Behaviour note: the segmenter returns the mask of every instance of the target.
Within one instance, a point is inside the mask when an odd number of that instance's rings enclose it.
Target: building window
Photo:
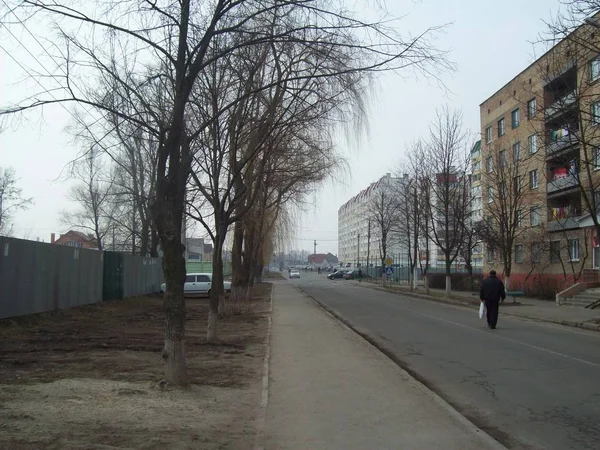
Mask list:
[[[487,252],[487,262],[490,263],[494,261],[494,250],[488,247]]]
[[[511,112],[511,125],[513,129],[517,128],[519,126],[520,122],[520,112],[518,108]]]
[[[487,202],[489,203],[493,202],[494,198],[493,197],[493,188],[488,186],[487,189]]]
[[[568,241],[569,253],[569,257],[570,261],[579,261],[580,254],[579,253],[579,240],[577,239],[569,239]]]
[[[492,127],[490,126],[486,128],[485,132],[485,136],[486,142],[487,144],[491,143],[492,139]]]
[[[594,148],[592,158],[593,156],[593,166],[594,170],[600,169],[600,148]]]
[[[527,106],[528,118],[530,119],[536,116],[536,109],[537,107],[536,102],[536,98],[533,98],[527,102]]]
[[[517,195],[520,193],[521,189],[521,176],[515,176],[513,179],[513,194]]]
[[[506,167],[506,150],[501,150],[499,153],[499,162],[500,168],[502,168]]]
[[[504,135],[505,133],[505,119],[503,118],[499,120],[498,121],[498,137],[500,137]]]
[[[537,140],[537,136],[538,135],[534,134],[528,137],[528,143],[529,153],[533,154],[537,153],[538,149]]]
[[[521,244],[517,244],[519,245],[515,245],[514,250],[514,257],[515,263],[522,263],[523,261],[523,245]]]
[[[539,263],[541,260],[541,246],[539,243],[535,243],[531,245],[531,262],[534,263]]]
[[[530,210],[530,225],[533,226],[539,226],[540,224],[540,214],[539,207],[535,206],[537,207],[531,207]]]
[[[550,244],[550,261],[554,263],[560,261],[560,241],[551,241]]]
[[[539,185],[538,180],[538,170],[536,169],[529,172],[529,174],[530,188],[533,189],[538,188]]]
[[[473,172],[476,172],[481,170],[481,161],[477,161],[473,163],[472,168]]]
[[[589,62],[590,72],[590,77],[591,81],[594,81],[600,78],[600,57],[597,57]]]
[[[500,183],[499,190],[501,197],[505,198],[507,196],[506,183],[507,182],[503,181]]]
[[[486,169],[487,173],[491,173],[493,170],[493,158],[490,156],[486,158]]]
[[[600,102],[596,102],[591,105],[591,110],[592,120],[593,124],[600,124]]]
[[[516,213],[516,227],[519,228],[522,226],[523,216],[523,211],[521,210],[517,210]]]
[[[518,143],[513,144],[512,148],[513,154],[513,160],[514,162],[518,162],[520,159],[520,153],[521,149],[520,142],[516,142]]]

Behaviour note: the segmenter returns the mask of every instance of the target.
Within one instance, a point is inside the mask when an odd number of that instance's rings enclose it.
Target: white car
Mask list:
[[[300,278],[300,274],[298,270],[291,270],[289,276],[290,279],[295,278]]]
[[[212,282],[212,273],[191,273],[186,275],[184,286],[184,295],[201,294],[205,294],[210,295]],[[231,292],[231,282],[227,281],[224,281],[224,289],[226,293]],[[161,285],[161,293],[166,292],[166,282]]]

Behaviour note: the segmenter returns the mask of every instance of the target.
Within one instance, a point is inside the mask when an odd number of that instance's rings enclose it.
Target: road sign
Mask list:
[[[385,264],[388,266],[391,266],[393,262],[392,258],[391,257],[387,257],[385,260]]]
[[[387,276],[391,276],[393,274],[393,270],[391,266],[388,265],[387,269],[386,267],[386,272],[385,272]]]

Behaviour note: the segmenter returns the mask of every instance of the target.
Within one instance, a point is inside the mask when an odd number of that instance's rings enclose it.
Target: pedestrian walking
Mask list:
[[[490,270],[489,277],[482,281],[480,292],[480,301],[485,302],[486,310],[486,316],[488,325],[491,329],[495,329],[498,321],[499,306],[500,300],[504,300],[506,297],[504,284],[496,275],[496,270]]]

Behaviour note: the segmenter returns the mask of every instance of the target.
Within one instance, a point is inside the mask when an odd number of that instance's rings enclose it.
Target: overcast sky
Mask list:
[[[437,43],[442,48],[450,50],[449,58],[457,64],[457,72],[442,76],[447,90],[440,88],[433,80],[417,79],[410,72],[404,76],[388,75],[381,78],[370,102],[368,135],[354,145],[349,145],[346,138],[340,136],[339,149],[348,161],[349,172],[326,184],[314,197],[311,204],[295,220],[295,240],[293,248],[311,250],[314,238],[318,243],[317,251],[337,253],[337,211],[342,204],[387,172],[398,172],[405,148],[418,137],[426,137],[428,124],[438,107],[446,104],[463,111],[465,127],[475,134],[479,129],[479,104],[531,63],[544,48],[531,45],[545,29],[544,20],[548,21],[558,10],[559,0],[506,0],[500,3],[492,0],[387,0],[389,14],[403,16],[401,32],[416,34],[431,26],[450,24]],[[57,106],[44,109],[43,115],[32,113],[27,121],[15,122],[0,135],[0,166],[15,168],[25,196],[33,198],[35,203],[30,210],[17,214],[15,236],[49,241],[51,232],[65,232],[59,221],[60,211],[75,207],[66,199],[70,182],[61,176],[66,164],[75,157],[79,149],[65,128],[74,121],[64,108]],[[21,99],[36,87],[31,81],[25,81],[25,72],[12,58],[17,59],[30,69],[42,71],[31,55],[0,27],[0,105]],[[19,35],[21,41],[36,57],[43,51],[28,35]]]

